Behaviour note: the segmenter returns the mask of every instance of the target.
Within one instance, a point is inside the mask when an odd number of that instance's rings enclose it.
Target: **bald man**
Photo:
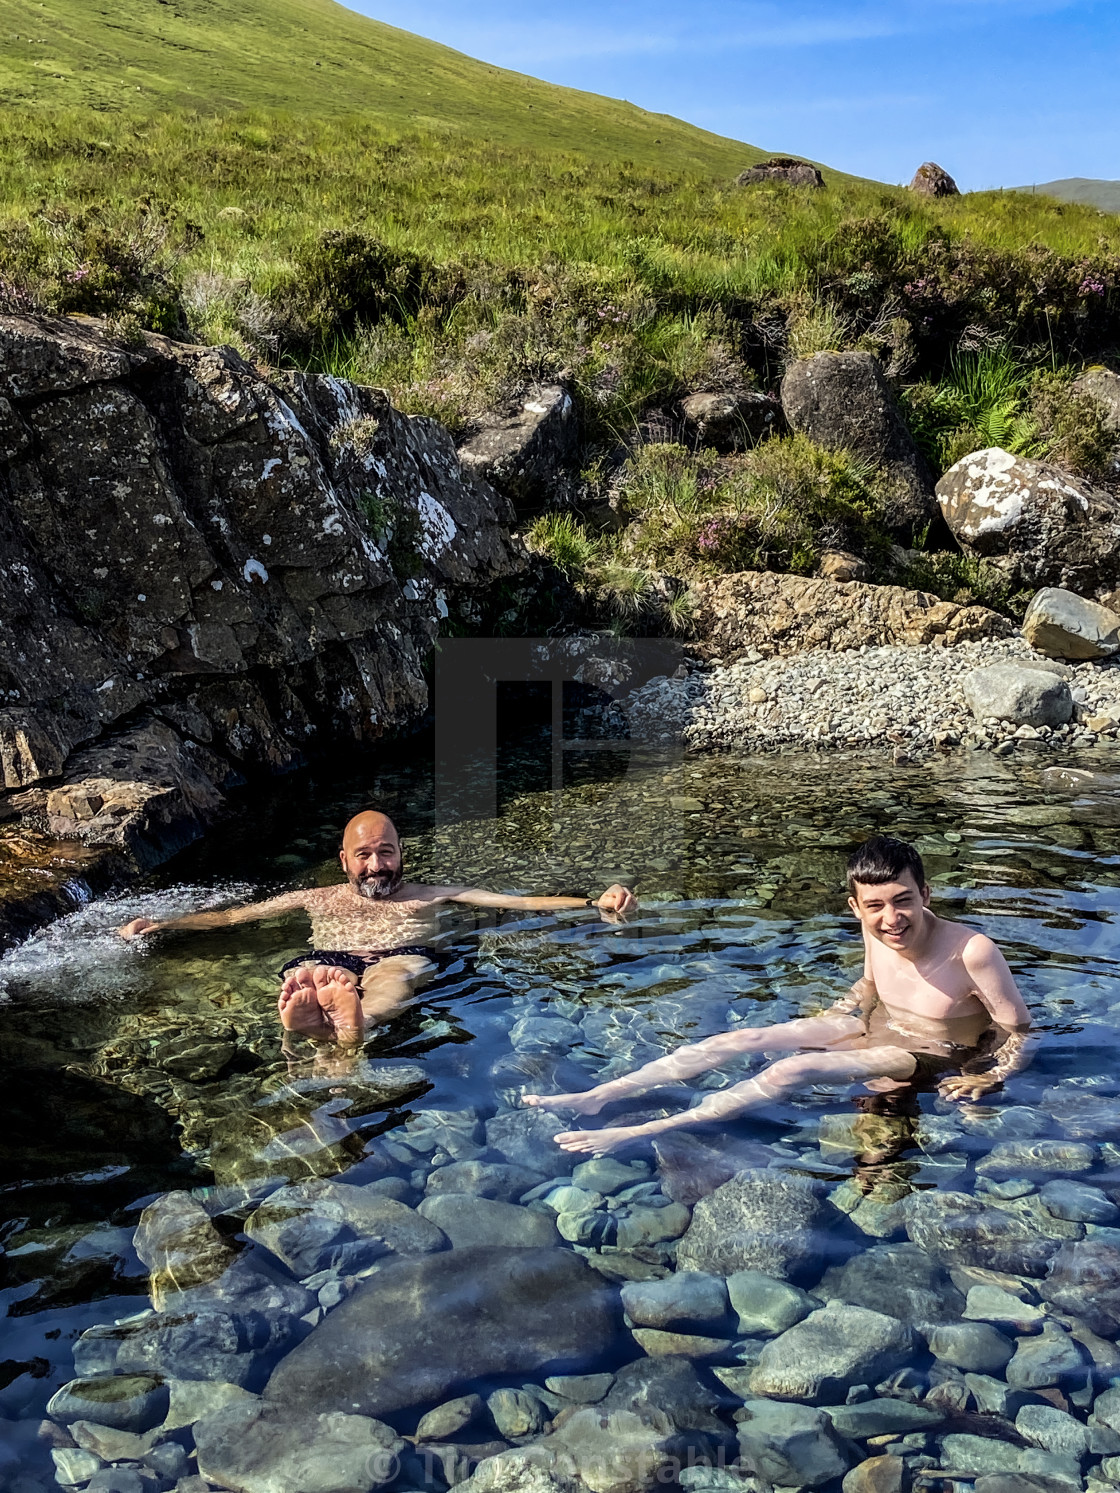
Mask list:
[[[602,914],[625,916],[638,905],[630,890],[615,884],[597,898],[511,896],[458,886],[435,887],[404,882],[399,835],[389,817],[369,810],[354,817],[345,827],[339,859],[347,881],[334,886],[299,890],[252,905],[222,911],[194,914],[163,922],[137,918],[118,929],[126,940],[166,929],[199,930],[226,927],[301,911],[310,916],[312,950],[285,965],[278,1005],[282,1023],[286,1030],[321,1039],[352,1043],[361,1040],[368,1025],[376,1025],[404,1005],[434,969],[427,947],[436,929],[436,909],[447,902],[494,909],[546,910],[596,907]]]

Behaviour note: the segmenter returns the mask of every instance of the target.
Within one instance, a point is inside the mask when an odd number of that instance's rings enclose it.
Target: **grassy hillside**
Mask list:
[[[1049,196],[1065,202],[1084,204],[1113,213],[1120,213],[1120,181],[1077,178],[1071,178],[1015,189],[1026,194]]]
[[[8,105],[50,110],[80,108],[139,113],[186,109],[204,112],[279,109],[311,120],[358,114],[383,126],[450,131],[468,138],[545,149],[579,150],[598,159],[622,157],[645,164],[731,175],[760,159],[762,152],[626,103],[556,86],[479,62],[438,44],[356,14],[327,0],[6,0],[0,6],[0,96]]]

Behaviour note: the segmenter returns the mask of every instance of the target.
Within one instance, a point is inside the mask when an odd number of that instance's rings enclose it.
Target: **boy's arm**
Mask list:
[[[878,999],[878,994],[874,981],[871,964],[871,955],[866,932],[863,936],[865,953],[863,974],[852,986],[848,993],[835,1002],[821,1014],[844,1016],[860,1014],[867,1021]]]
[[[309,890],[305,889],[269,899],[263,902],[229,909],[191,914],[161,922],[144,918],[134,919],[118,929],[119,936],[129,940],[144,934],[167,930],[200,931],[231,926],[281,915],[304,908]]]
[[[996,945],[983,935],[975,935],[966,945],[962,956],[965,967],[983,1004],[990,1014],[1001,1041],[993,1056],[992,1065],[983,1072],[949,1077],[939,1085],[939,1093],[946,1099],[978,1099],[1027,1067],[1037,1044],[1032,1035],[1031,1017],[1004,957]]]

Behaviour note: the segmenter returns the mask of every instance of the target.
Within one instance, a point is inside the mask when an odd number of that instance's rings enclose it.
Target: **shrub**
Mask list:
[[[1030,402],[1032,416],[1038,426],[1046,457],[1068,471],[1088,477],[1102,478],[1113,475],[1113,462],[1117,441],[1115,432],[1107,425],[1105,414],[1097,400],[1074,388],[1071,370],[1059,372],[1044,371],[1037,376],[1031,389]]]
[[[987,561],[952,551],[922,553],[911,551],[908,562],[891,577],[895,583],[964,605],[981,605],[1022,619],[1032,593],[1015,593],[1001,570]]]
[[[904,394],[904,402],[915,439],[937,471],[942,472],[971,452],[995,446],[1017,455],[1038,456],[1045,452],[1038,424],[1031,410],[1032,373],[1006,347],[988,351],[959,353],[952,359],[947,377],[939,384],[926,383],[910,387]]]

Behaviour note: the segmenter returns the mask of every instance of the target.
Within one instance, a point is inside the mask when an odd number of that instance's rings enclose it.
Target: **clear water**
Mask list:
[[[887,830],[919,842],[941,912],[988,932],[1004,949],[1044,1038],[1034,1064],[988,1104],[960,1111],[927,1094],[870,1160],[827,1141],[860,1115],[847,1090],[816,1090],[707,1142],[763,1142],[775,1172],[809,1175],[852,1219],[847,1249],[873,1248],[894,1237],[888,1209],[914,1188],[986,1189],[974,1168],[999,1140],[1063,1136],[1043,1095],[1056,1087],[1120,1093],[1117,908],[1120,904],[1120,802],[1104,779],[1073,783],[1047,771],[1054,758],[961,757],[900,769],[872,757],[656,761],[625,775],[607,758],[590,759],[559,794],[505,787],[497,819],[433,828],[431,764],[401,759],[344,782],[294,778],[138,889],[85,906],[0,960],[0,1069],[9,1106],[2,1143],[5,1342],[0,1407],[0,1483],[24,1493],[54,1483],[48,1445],[38,1430],[48,1398],[73,1375],[72,1348],[80,1332],[147,1307],[148,1275],[130,1243],[142,1207],[169,1190],[192,1190],[235,1244],[250,1209],[281,1182],[334,1174],[361,1185],[382,1175],[387,1154],[405,1201],[418,1202],[432,1153],[402,1146],[424,1111],[476,1111],[481,1121],[516,1104],[524,1089],[584,1086],[734,1023],[760,1025],[810,1011],[845,990],[858,970],[861,946],[842,893],[843,858],[868,833]],[[589,914],[527,915],[448,910],[440,927],[441,971],[414,1006],[377,1034],[357,1068],[331,1067],[306,1044],[294,1062],[280,1051],[275,970],[304,947],[300,920],[124,945],[112,930],[129,915],[167,916],[335,878],[339,825],[372,801],[401,825],[410,877],[525,892],[592,893],[619,879],[638,889],[642,914],[620,928]],[[565,1051],[520,1038],[525,1016],[560,1016],[577,1027]],[[1105,1140],[1078,1179],[1113,1190],[1120,1150]],[[201,1040],[218,1070],[189,1076],[167,1056],[188,1037]],[[398,1102],[378,1098],[377,1073],[419,1067],[421,1080]],[[657,1240],[635,1255],[656,1274],[673,1269],[674,1242]],[[702,1081],[708,1087],[742,1078],[743,1066]],[[1106,775],[1108,760],[1085,757],[1079,766]],[[721,1362],[750,1362],[738,1343]],[[721,1359],[698,1364],[707,1383]],[[923,1451],[936,1464],[936,1434]],[[571,1170],[557,1152],[555,1176]],[[1045,1177],[1023,1182],[1031,1197]]]

